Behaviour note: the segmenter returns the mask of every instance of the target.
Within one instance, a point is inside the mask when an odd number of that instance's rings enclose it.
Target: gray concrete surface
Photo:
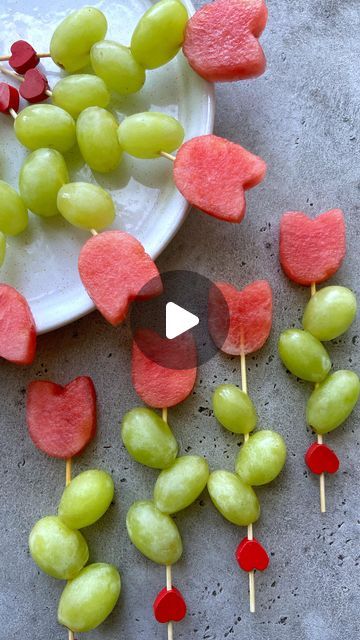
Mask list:
[[[290,284],[281,273],[277,259],[279,215],[286,209],[300,209],[312,214],[340,205],[346,213],[349,239],[347,260],[333,281],[350,286],[359,294],[359,219],[360,174],[358,128],[360,96],[359,0],[269,0],[270,20],[263,41],[269,62],[267,74],[255,81],[217,87],[216,133],[238,142],[266,158],[270,167],[265,183],[248,195],[248,216],[240,227],[226,225],[194,211],[158,263],[161,269],[195,269],[209,277],[226,279],[240,286],[256,278],[267,277],[273,285],[275,297],[275,320],[271,340],[249,363],[249,385],[260,416],[260,426],[278,429],[285,437],[290,451],[286,470],[274,484],[259,491],[263,512],[255,533],[272,553],[269,571],[256,576],[257,614],[248,613],[247,578],[235,565],[233,550],[246,532],[224,521],[204,494],[196,504],[176,517],[184,539],[184,557],[174,569],[174,581],[186,596],[190,615],[175,629],[175,639],[198,640],[248,639],[255,640],[356,640],[359,636],[359,408],[348,422],[327,439],[343,461],[339,474],[326,480],[328,513],[321,517],[318,508],[318,481],[306,472],[302,455],[313,438],[304,425],[304,407],[310,388],[287,375],[277,358],[276,345],[279,330],[297,323],[309,292]],[[54,512],[63,487],[64,465],[41,455],[30,442],[25,427],[25,388],[31,379],[50,378],[62,383],[82,373],[93,376],[99,397],[99,430],[97,439],[75,465],[75,472],[97,466],[111,471],[116,485],[116,501],[102,521],[86,531],[92,558],[118,564],[124,578],[121,602],[109,620],[98,630],[86,635],[89,639],[158,640],[166,638],[166,629],[154,622],[151,607],[154,596],[164,584],[164,570],[147,561],[131,546],[125,531],[125,512],[134,499],[148,496],[157,473],[131,462],[119,440],[119,422],[125,411],[139,403],[129,381],[129,327],[111,328],[95,313],[73,325],[40,338],[37,362],[29,369],[18,369],[2,361],[0,371],[1,528],[0,639],[61,640],[66,636],[56,622],[56,606],[63,585],[39,573],[27,553],[27,535],[33,523],[42,516]],[[238,438],[220,429],[210,411],[210,398],[215,385],[226,380],[239,382],[239,362],[219,355],[200,370],[197,388],[190,400],[170,413],[170,420],[183,450],[205,454],[212,468],[231,468],[239,445]],[[335,367],[359,369],[359,323],[329,347]]]

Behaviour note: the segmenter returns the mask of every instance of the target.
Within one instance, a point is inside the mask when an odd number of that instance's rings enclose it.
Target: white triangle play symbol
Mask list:
[[[171,340],[191,329],[199,324],[199,318],[185,309],[172,302],[166,303],[166,337]]]

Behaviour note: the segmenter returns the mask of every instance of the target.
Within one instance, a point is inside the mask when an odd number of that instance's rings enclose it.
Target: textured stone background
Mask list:
[[[176,627],[175,638],[190,640],[217,640],[236,638],[259,640],[320,640],[357,639],[359,630],[359,462],[358,409],[347,423],[328,438],[343,462],[338,476],[327,479],[328,515],[320,516],[318,506],[318,481],[306,473],[302,456],[313,438],[304,425],[304,407],[310,388],[287,375],[277,358],[276,343],[280,330],[298,323],[309,292],[290,284],[281,273],[277,258],[279,217],[285,209],[300,209],[312,214],[341,205],[347,217],[349,247],[347,259],[333,282],[349,285],[359,294],[359,262],[358,257],[360,174],[358,131],[360,95],[359,0],[269,0],[270,20],[262,41],[268,58],[268,72],[256,81],[217,87],[216,132],[246,146],[267,160],[270,168],[265,183],[248,195],[248,217],[239,228],[221,223],[194,211],[174,241],[158,261],[161,269],[195,269],[211,278],[224,278],[241,287],[256,278],[267,277],[275,290],[275,322],[271,340],[261,352],[249,360],[249,386],[260,416],[260,426],[278,429],[285,437],[290,451],[286,470],[274,484],[259,491],[263,512],[255,533],[271,552],[271,566],[267,572],[256,576],[257,615],[248,614],[247,579],[234,564],[234,549],[245,532],[222,520],[205,494],[194,506],[175,517],[184,539],[184,557],[174,570],[175,582],[185,593],[189,608],[188,618]],[[153,621],[151,606],[154,596],[164,583],[164,570],[145,560],[131,545],[125,533],[125,512],[134,499],[148,497],[157,473],[131,462],[119,440],[119,423],[125,411],[139,403],[129,381],[129,327],[111,328],[96,313],[72,325],[40,338],[37,361],[32,368],[21,370],[2,362],[0,371],[1,518],[0,637],[9,640],[65,639],[64,631],[56,624],[56,604],[63,585],[39,573],[27,553],[27,535],[34,521],[54,511],[62,490],[64,466],[41,455],[28,439],[24,421],[25,388],[32,378],[51,378],[63,384],[80,373],[93,376],[99,396],[99,431],[97,439],[76,464],[75,472],[98,466],[112,471],[116,486],[116,501],[102,521],[86,531],[93,560],[111,561],[120,567],[123,577],[123,597],[111,618],[98,630],[86,635],[90,639],[165,639],[167,630]],[[200,370],[198,387],[190,399],[169,415],[183,452],[193,450],[206,456],[213,468],[231,468],[240,443],[237,438],[221,429],[212,416],[210,400],[214,387],[225,380],[239,382],[239,362],[219,355]],[[359,371],[359,324],[355,324],[347,335],[329,346],[335,368],[351,367]]]

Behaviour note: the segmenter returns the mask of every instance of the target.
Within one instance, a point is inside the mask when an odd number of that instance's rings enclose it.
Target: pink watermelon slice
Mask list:
[[[96,394],[94,385],[90,377],[78,377],[64,387],[49,381],[34,381],[28,386],[27,403],[27,422],[30,435],[36,447],[52,457],[64,459],[72,458],[80,453],[95,435],[96,429]]]
[[[309,286],[313,283],[319,283],[328,279],[339,269],[346,252],[346,231],[343,213],[339,208],[325,212],[314,219],[309,218],[304,212],[288,212],[283,215],[280,228],[280,261],[285,274],[292,280],[302,285]]]
[[[101,233],[88,240],[82,248],[79,258],[79,271],[81,279],[89,295],[100,312],[114,326],[119,324],[125,319],[131,302],[137,298],[142,299],[147,299],[162,293],[163,288],[158,269],[139,241],[129,234],[121,231],[114,230]]]
[[[255,281],[240,291],[228,283],[215,283],[215,287],[210,290],[209,309],[209,331],[215,343],[222,351],[230,355],[250,354],[258,350],[264,345],[270,334],[272,323],[272,291],[268,281]],[[218,304],[219,290],[227,302],[229,318],[224,318],[223,306]],[[220,342],[218,337],[224,334],[223,328],[225,322],[230,323],[226,340]]]
[[[192,68],[201,76],[211,82],[225,82],[241,80],[258,76],[264,72],[266,67],[266,59],[258,40],[266,25],[268,12],[264,0],[217,0],[200,8],[189,21],[187,25],[183,50]]]
[[[0,357],[17,364],[27,365],[32,363],[34,359],[36,350],[36,330],[35,323],[28,304],[24,297],[13,288],[4,284],[0,284]]]
[[[172,340],[164,339],[150,329],[142,329],[137,332],[133,343],[132,360],[132,381],[136,392],[146,404],[154,408],[163,408],[175,406],[185,400],[191,393],[195,385],[197,373],[197,361],[196,346],[193,336],[188,332]],[[167,363],[170,366],[164,366],[158,362]]]
[[[184,197],[194,206],[214,217],[230,222],[239,223],[244,218],[246,206],[244,190],[250,189],[262,181],[266,172],[266,163],[259,157],[248,151],[239,145],[214,135],[207,135],[194,138],[182,145],[177,155],[174,165],[174,179],[177,187]]]

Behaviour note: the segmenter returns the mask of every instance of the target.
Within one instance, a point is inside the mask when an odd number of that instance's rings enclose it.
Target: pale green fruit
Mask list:
[[[164,513],[172,514],[184,509],[195,501],[203,491],[206,486],[209,475],[209,469],[207,461],[203,458],[199,456],[184,456],[176,459],[171,467],[162,471],[157,480],[154,489],[154,502],[157,508]]]
[[[97,107],[90,107],[81,113],[77,121],[76,130],[79,147],[85,162],[95,171],[105,173],[113,171],[119,164],[122,157],[122,150],[119,144],[117,133],[118,127],[118,123],[113,115],[107,110]]]
[[[250,432],[255,428],[257,421],[257,417],[255,408],[249,396],[233,384],[224,384],[217,387],[213,396],[213,406],[215,416],[222,426],[232,432],[237,433],[246,434]]]
[[[304,380],[316,383],[324,380],[331,368],[331,361],[327,352],[321,342],[310,333],[299,329],[289,329],[282,332],[280,336],[278,345],[280,357],[286,368],[294,375]]]
[[[325,434],[335,429],[343,423],[349,416],[353,410],[358,400],[360,392],[360,382],[358,376],[354,372],[347,370],[340,370],[331,375],[314,390],[309,399],[307,405],[307,422],[318,434]]]
[[[2,266],[5,260],[6,254],[6,238],[4,234],[0,231],[0,267]]]
[[[90,51],[92,46],[97,42],[105,37],[107,30],[107,21],[103,13],[98,9],[94,7],[84,7],[69,14],[57,27],[52,37],[50,45],[50,51],[53,61],[59,66],[65,69],[68,73],[72,73],[81,69],[88,65],[90,58]]]
[[[60,188],[64,185],[69,182],[69,176],[66,164],[62,155],[57,151],[53,149],[38,149],[29,155],[22,166],[19,178],[19,185],[22,198],[27,207],[34,213],[43,217],[50,217],[59,214],[57,206],[57,198]]]
[[[287,452],[284,440],[277,432],[267,430],[257,432],[253,435],[244,443],[239,452],[236,461],[236,472],[245,483],[254,486],[258,486],[266,484],[272,481],[279,475],[285,464]]]
[[[100,230],[112,224],[115,218],[115,205],[109,193],[97,185],[83,182],[65,184],[60,190],[57,197],[57,205],[60,212],[65,219],[71,224],[79,228]]]
[[[242,481],[236,474],[223,470],[219,470],[211,473],[208,482],[208,490],[212,501],[221,514],[228,520],[234,524],[241,526],[246,526],[258,520],[260,513],[260,506],[256,495],[253,489]]]
[[[141,553],[154,562],[163,565],[171,565],[176,563],[182,555],[182,543],[179,531],[175,523],[169,515],[163,513],[150,501],[140,501],[134,503],[129,509],[126,520],[127,531],[131,541]]]
[[[136,61],[130,49],[116,42],[108,40],[104,40],[94,45],[91,50],[91,63],[95,74],[103,79],[108,88],[122,95],[127,95],[135,93],[141,89],[145,82],[146,76],[144,68]]]
[[[357,310],[357,304],[356,297],[350,289],[340,286],[329,286],[320,290],[311,298],[306,307],[303,319],[303,324],[304,328],[321,341],[328,341],[336,338],[346,332],[354,321]]]
[[[29,149],[34,150],[42,148],[46,148],[55,149],[60,152],[64,153],[72,148],[76,140],[75,123],[70,114],[56,106],[48,104],[36,104],[24,108],[17,117],[14,123],[14,129],[19,142]]]
[[[151,159],[158,158],[162,152],[170,153],[181,146],[184,139],[184,130],[182,126],[175,118],[159,112],[145,112],[126,117],[120,125],[118,130],[119,142],[122,149],[132,156],[142,159]]]
[[[61,79],[55,86],[52,91],[52,103],[68,112],[74,119],[78,118],[81,112],[87,108],[97,106],[97,107],[106,108],[110,102],[111,96],[109,91],[104,81],[99,77],[89,74],[74,74]]]
[[[175,460],[178,452],[178,444],[169,426],[158,414],[151,410],[146,408],[135,408],[127,413],[123,418],[122,429],[122,440],[128,452],[137,462],[153,468],[164,469],[171,466]]]
[[[4,234],[13,236],[17,235],[25,230],[28,224],[28,213],[24,202],[15,189],[5,182],[0,179],[0,229]]]
[[[101,470],[94,469],[83,472],[74,478],[64,491],[59,505],[58,514],[62,521],[69,527],[73,529],[81,529],[93,524],[103,516],[108,509],[113,499],[114,493],[114,484],[111,476],[107,473]]]

